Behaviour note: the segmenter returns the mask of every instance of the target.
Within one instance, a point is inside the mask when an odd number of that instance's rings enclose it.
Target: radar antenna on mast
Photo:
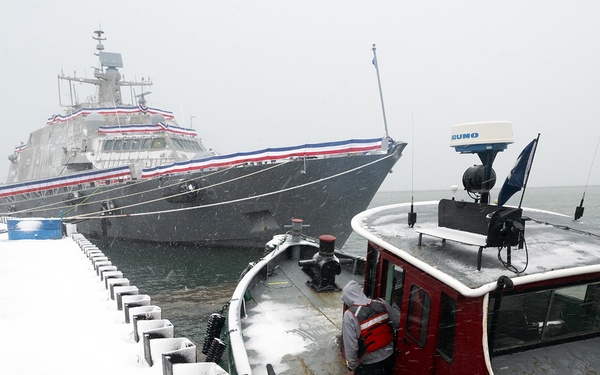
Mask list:
[[[96,49],[99,51],[103,51],[104,49],[104,45],[103,47],[102,41],[106,40],[107,39],[102,37],[102,36],[104,33],[104,31],[100,30],[100,29],[93,32],[97,35],[92,37],[92,38],[98,42]]]

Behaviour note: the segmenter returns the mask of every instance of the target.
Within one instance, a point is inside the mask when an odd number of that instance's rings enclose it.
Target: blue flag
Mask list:
[[[522,188],[525,187],[532,164],[537,144],[537,139],[534,139],[531,143],[526,146],[520,154],[516,161],[514,166],[505,181],[498,195],[498,206],[502,206],[517,192]]]

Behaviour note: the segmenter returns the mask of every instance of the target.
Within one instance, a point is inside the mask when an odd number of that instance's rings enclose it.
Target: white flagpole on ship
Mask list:
[[[378,66],[378,63],[376,53],[376,45],[374,44],[372,45],[373,55],[373,59],[372,63],[373,63],[376,69],[380,96],[383,115],[385,131],[386,138],[389,138],[388,129],[385,111],[383,96],[382,91]]]

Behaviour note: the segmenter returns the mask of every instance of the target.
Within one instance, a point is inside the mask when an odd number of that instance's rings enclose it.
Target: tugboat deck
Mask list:
[[[228,321],[230,348],[230,363],[236,367],[229,372],[240,374],[265,374],[270,367],[269,374],[341,374],[348,370],[342,357],[340,343],[343,314],[342,288],[352,279],[362,284],[364,277],[365,259],[335,251],[332,242],[329,248],[320,248],[319,241],[314,238],[284,235],[274,237],[266,246],[271,252],[245,271],[231,299]],[[334,269],[322,265],[338,264]],[[332,271],[322,271],[322,266]],[[333,236],[322,236],[335,240]]]
[[[325,374],[340,374],[347,370],[341,355],[339,339],[341,334],[343,312],[342,307],[341,288],[352,279],[362,283],[362,276],[354,275],[344,271],[335,278],[340,290],[317,293],[307,283],[308,277],[300,268],[297,261],[288,259],[279,265],[268,279],[260,282],[251,290],[252,300],[246,302],[247,316],[243,324],[251,366],[260,374],[259,368],[265,368],[267,363],[272,363],[277,374],[302,374],[306,373]],[[260,335],[252,334],[261,331]]]

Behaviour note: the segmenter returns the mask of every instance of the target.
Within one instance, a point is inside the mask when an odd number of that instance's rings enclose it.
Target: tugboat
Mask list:
[[[331,236],[312,239],[297,234],[299,230],[275,238],[266,245],[272,251],[247,271],[234,292],[228,311],[229,372],[239,374],[346,374],[347,370],[339,338],[345,309],[340,290],[350,279],[358,282],[369,299],[381,298],[400,310],[400,323],[394,334],[394,374],[461,374],[600,373],[600,238],[596,228],[563,215],[541,210],[505,205],[511,196],[526,186],[539,136],[524,149],[500,192],[498,204],[490,202],[490,193],[496,178],[491,163],[513,140],[511,122],[486,122],[455,125],[452,131],[451,146],[463,154],[477,154],[483,164],[468,169],[463,176],[463,186],[473,201],[460,201],[453,197],[436,201],[399,204],[369,209],[355,216],[351,223],[355,232],[367,240],[366,257],[355,257],[324,251],[331,246]]]
[[[119,70],[124,64],[120,53],[105,52],[103,31],[98,30],[94,36],[99,63],[92,78],[59,75],[59,92],[66,82],[71,98],[65,113],[51,116],[44,127],[32,132],[27,142],[17,146],[9,157],[10,167],[7,184],[0,186],[0,215],[58,217],[77,224],[79,233],[95,238],[227,246],[262,246],[290,220],[289,213],[294,212],[310,221],[312,225],[335,235],[341,246],[352,232],[349,223],[353,215],[365,209],[401,155],[406,143],[393,141],[389,136],[274,148],[221,155],[203,145],[195,130],[179,126],[172,112],[147,106],[147,98],[152,82],[146,78],[137,82],[124,80]],[[93,85],[97,92],[81,103],[73,87],[74,83]],[[125,104],[128,96],[133,104]],[[129,93],[121,92],[128,87]]]
[[[477,154],[483,164],[467,170],[463,176],[464,189],[475,198],[473,202],[458,201],[452,198],[417,205],[403,204],[369,209],[351,220],[354,231],[367,240],[367,265],[376,271],[364,284],[365,293],[372,297],[401,296],[401,321],[396,340],[395,374],[466,374],[600,373],[600,237],[595,228],[557,213],[506,205],[508,198],[525,186],[537,144],[536,138],[522,152],[500,191],[497,204],[489,204],[489,192],[496,181],[491,162],[512,140],[512,124],[508,122],[459,124],[453,127],[451,146],[462,154]]]

